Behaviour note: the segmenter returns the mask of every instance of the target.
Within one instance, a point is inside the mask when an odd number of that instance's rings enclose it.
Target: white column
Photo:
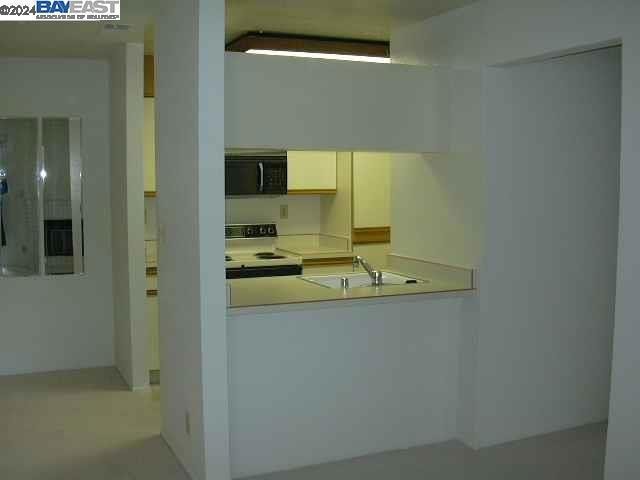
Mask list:
[[[159,242],[159,301],[163,436],[181,462],[195,480],[223,480],[230,479],[227,381],[226,308],[224,267],[223,263],[224,235],[224,0],[186,1],[163,0],[160,6],[156,31],[156,133]]]
[[[143,93],[143,44],[124,44],[116,47],[111,63],[112,134],[111,165],[111,208],[112,220],[114,320],[115,338],[115,362],[125,380],[133,390],[148,387],[148,369],[149,327],[146,322],[145,303],[146,281],[145,277],[143,135],[144,116]]]

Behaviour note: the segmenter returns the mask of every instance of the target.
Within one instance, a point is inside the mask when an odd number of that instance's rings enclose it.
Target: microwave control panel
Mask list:
[[[264,190],[269,191],[286,192],[287,188],[287,171],[286,164],[281,164],[274,168],[265,167],[264,178]]]

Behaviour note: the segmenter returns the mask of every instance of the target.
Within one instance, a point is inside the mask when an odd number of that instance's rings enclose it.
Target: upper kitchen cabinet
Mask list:
[[[151,55],[144,55],[144,133],[143,145],[144,163],[144,184],[145,196],[153,197],[156,193],[156,171],[155,148],[155,80],[154,57]]]
[[[389,241],[390,229],[390,204],[391,154],[387,153],[361,152],[353,152],[353,243],[385,243]]]
[[[336,174],[336,165],[337,153],[334,151],[287,151],[287,167],[288,189],[288,194],[335,194],[337,189]]]
[[[155,98],[144,98],[144,141],[143,145],[144,163],[144,188],[146,196],[153,196],[156,191],[156,175],[155,142]]]

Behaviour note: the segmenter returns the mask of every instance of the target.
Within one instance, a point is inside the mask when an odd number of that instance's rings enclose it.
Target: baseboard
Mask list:
[[[176,453],[176,449],[173,446],[170,440],[165,436],[164,432],[160,432],[160,437],[163,441],[180,466],[188,478],[193,479],[193,476],[189,470],[185,465],[180,458]]]

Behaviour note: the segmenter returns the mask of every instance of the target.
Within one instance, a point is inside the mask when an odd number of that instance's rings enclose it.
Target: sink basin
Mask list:
[[[347,273],[345,274],[327,275],[305,276],[300,277],[300,279],[319,285],[330,288],[338,289],[342,289],[342,278],[348,279],[349,288],[368,287],[372,286],[371,279],[367,273]],[[425,281],[384,271],[382,273],[382,285],[399,285],[415,283],[423,283]]]

